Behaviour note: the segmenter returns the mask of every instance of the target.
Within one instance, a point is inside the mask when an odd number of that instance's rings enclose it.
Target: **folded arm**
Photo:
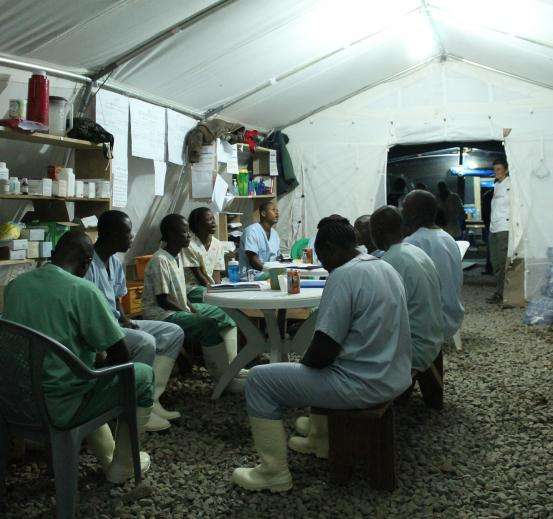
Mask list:
[[[309,347],[301,361],[301,363],[309,367],[317,369],[322,369],[332,364],[339,354],[342,348],[340,344],[324,333],[320,331],[316,331]]]

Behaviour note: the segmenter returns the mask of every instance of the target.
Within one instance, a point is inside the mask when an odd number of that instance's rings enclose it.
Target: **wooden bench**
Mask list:
[[[441,350],[433,363],[425,372],[414,372],[412,376],[412,385],[401,395],[396,399],[396,403],[400,405],[406,405],[414,389],[416,383],[418,382],[421,392],[423,400],[428,407],[439,410],[443,409],[444,393],[444,385],[443,354]]]
[[[312,413],[327,415],[328,419],[329,441],[329,457],[331,482],[342,483],[350,480],[356,465],[360,465],[371,486],[376,489],[390,491],[397,488],[396,456],[393,401],[374,407],[366,409],[336,410],[317,408],[311,408]]]

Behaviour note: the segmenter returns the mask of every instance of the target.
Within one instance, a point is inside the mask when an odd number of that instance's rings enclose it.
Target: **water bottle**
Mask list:
[[[235,260],[230,260],[228,263],[228,267],[227,269],[229,281],[232,283],[236,283],[240,281],[239,262]]]

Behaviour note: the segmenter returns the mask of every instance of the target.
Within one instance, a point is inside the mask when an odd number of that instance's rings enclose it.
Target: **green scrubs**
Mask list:
[[[187,292],[187,296],[189,303],[203,303],[203,297],[207,289],[205,286],[197,285],[193,287]]]
[[[105,298],[91,282],[75,276],[51,263],[15,278],[5,289],[5,319],[27,326],[44,334],[61,343],[74,353],[88,368],[93,369],[97,352],[105,351],[125,336]],[[120,395],[114,390],[117,385],[116,380],[106,381],[85,380],[73,374],[66,364],[53,354],[46,354],[44,361],[43,386],[48,410],[53,424],[58,427],[69,427],[85,421],[116,405],[120,400]],[[150,366],[135,363],[137,406],[148,407],[153,404],[153,373]]]

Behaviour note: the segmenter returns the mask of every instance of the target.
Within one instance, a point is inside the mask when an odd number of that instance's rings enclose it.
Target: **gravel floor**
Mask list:
[[[553,333],[549,330],[529,329],[521,325],[521,310],[500,310],[485,303],[484,299],[491,294],[491,287],[476,284],[475,275],[463,290],[467,313],[462,331],[465,350],[462,354],[446,348],[446,406],[442,412],[429,411],[416,392],[408,406],[396,413],[399,456],[399,489],[391,494],[374,492],[360,479],[344,487],[332,487],[327,482],[326,462],[295,454],[289,455],[295,486],[287,495],[243,492],[229,484],[232,468],[255,461],[242,397],[227,396],[214,403],[208,398],[211,388],[207,375],[199,370],[185,381],[174,381],[167,402],[178,408],[185,417],[166,435],[148,435],[145,447],[152,457],[153,467],[140,487],[114,487],[104,482],[98,467],[91,456],[81,455],[80,494],[80,516],[92,518],[246,517],[250,519],[279,517],[472,518],[553,518],[553,393]],[[47,475],[44,453],[27,453],[26,462],[11,466],[8,481],[8,518],[53,517],[54,485]],[[288,425],[298,413],[289,413]]]

